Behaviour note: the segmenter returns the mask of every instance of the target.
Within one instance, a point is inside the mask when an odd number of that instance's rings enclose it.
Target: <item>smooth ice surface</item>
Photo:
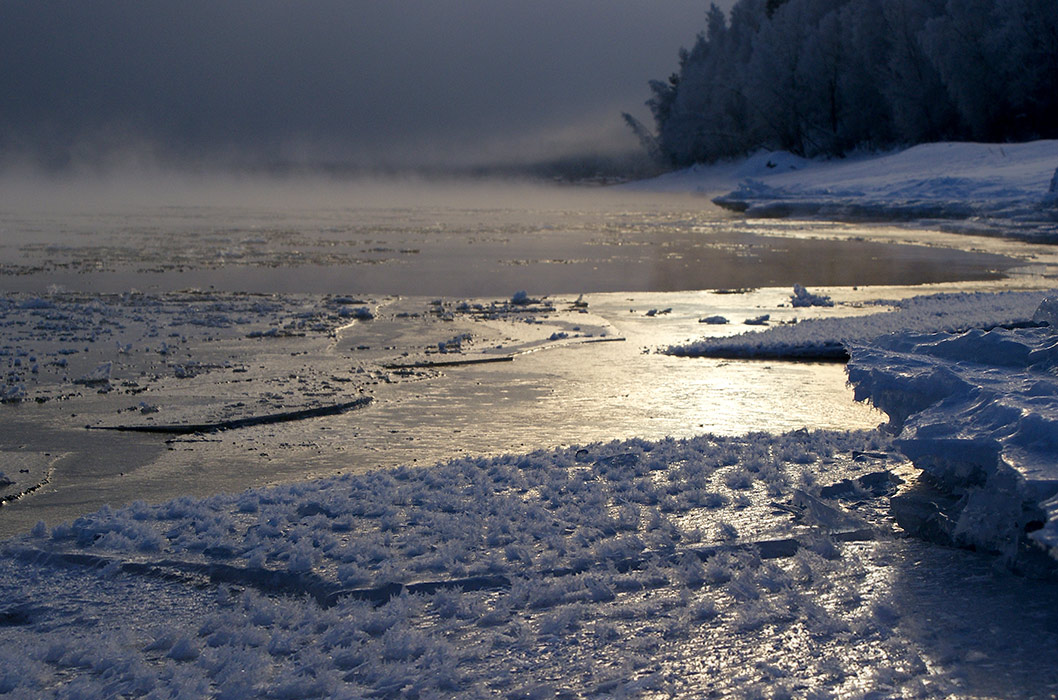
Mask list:
[[[14,484],[0,491],[2,499],[30,493],[0,509],[0,534],[23,532],[41,519],[56,523],[108,504],[119,506],[140,499],[154,502],[188,494],[197,496],[336,473],[433,462],[465,454],[495,454],[621,438],[689,437],[704,432],[735,434],[767,429],[874,427],[883,416],[853,399],[840,366],[812,362],[789,367],[665,356],[651,350],[699,330],[698,318],[714,309],[743,317],[789,297],[786,290],[768,289],[742,293],[595,294],[511,304],[511,298],[454,300],[323,295],[252,295],[202,291],[161,294],[92,295],[64,293],[0,296],[0,320],[8,347],[0,352],[20,393],[1,406],[5,423],[0,449],[20,462],[0,462]],[[115,432],[97,428],[222,424],[327,408],[370,397],[371,405],[322,418],[248,426],[215,434],[186,435]],[[109,366],[109,375],[89,384],[79,380]],[[784,398],[799,390],[805,400],[791,406]]]

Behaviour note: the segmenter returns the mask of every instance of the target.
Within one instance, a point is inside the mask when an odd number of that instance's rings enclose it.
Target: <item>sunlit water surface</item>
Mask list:
[[[408,464],[426,465],[462,454],[495,454],[626,438],[875,427],[885,417],[852,399],[842,365],[673,358],[656,350],[700,335],[743,332],[742,321],[767,312],[775,323],[808,316],[863,313],[856,305],[872,298],[904,296],[919,289],[983,289],[1038,282],[1042,251],[999,241],[888,227],[744,220],[726,215],[701,197],[571,188],[335,184],[261,191],[244,184],[160,189],[124,202],[110,191],[7,203],[0,213],[0,289],[41,295],[60,290],[92,293],[163,292],[192,288],[239,293],[357,295],[379,312],[378,323],[351,324],[324,347],[288,338],[283,353],[233,359],[267,368],[290,399],[313,396],[294,379],[321,367],[334,374],[419,352],[456,333],[442,321],[431,326],[402,321],[395,309],[426,309],[432,299],[505,300],[520,289],[566,306],[584,293],[589,320],[615,342],[565,345],[519,355],[514,362],[444,369],[429,376],[368,386],[375,403],[354,413],[167,444],[159,437],[85,432],[85,423],[105,423],[135,400],[112,393],[38,405],[5,406],[3,449],[65,455],[44,487],[0,512],[0,536],[24,530],[41,518],[53,523],[110,504],[207,494],[328,474]],[[149,398],[163,407],[179,404],[187,423],[238,397],[221,383],[160,384]],[[832,293],[841,304],[832,309],[792,310],[786,303],[794,282]],[[546,318],[516,343],[571,322]],[[190,337],[185,352],[193,359],[217,350]],[[103,361],[114,352],[109,340],[85,354]],[[716,313],[732,319],[727,326],[705,326],[698,319]]]

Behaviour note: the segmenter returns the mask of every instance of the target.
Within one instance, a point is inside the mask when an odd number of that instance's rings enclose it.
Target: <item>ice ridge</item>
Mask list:
[[[1015,568],[1053,574],[1058,553],[1058,333],[1052,327],[1009,330],[972,330],[964,333],[894,334],[853,348],[847,374],[858,399],[867,400],[888,414],[897,447],[923,472],[920,487],[894,499],[894,513],[905,528],[956,544],[1001,553]]]

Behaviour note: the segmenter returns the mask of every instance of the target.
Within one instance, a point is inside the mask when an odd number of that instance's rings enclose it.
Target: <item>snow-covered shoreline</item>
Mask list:
[[[941,541],[1001,552],[1007,561],[1023,568],[1053,569],[1053,562],[1033,563],[1043,550],[1056,554],[1055,481],[1050,423],[1054,413],[1049,354],[1055,335],[1049,330],[987,330],[990,324],[1015,328],[1041,320],[1033,307],[1043,299],[1040,293],[1007,295],[1008,308],[1001,309],[1001,295],[923,297],[898,303],[898,310],[850,319],[816,319],[723,338],[710,337],[664,350],[675,355],[756,358],[842,358],[853,355],[848,371],[858,399],[868,400],[891,416],[890,427],[900,435],[897,444],[953,502],[925,509],[911,495],[899,506],[905,528]],[[751,217],[817,217],[842,220],[869,218],[925,221],[952,231],[992,234],[1041,242],[1058,242],[1058,140],[1016,144],[937,143],[920,145],[889,154],[859,156],[843,161],[809,161],[784,153],[759,153],[739,163],[692,168],[635,185],[647,189],[706,193],[727,190],[734,178],[738,187],[712,198],[721,206]],[[1043,313],[1045,327],[1054,313]]]
[[[880,308],[891,306],[891,310],[839,318],[814,318],[724,337],[710,337],[662,349],[669,354],[686,357],[718,357],[752,359],[843,360],[848,358],[848,348],[854,344],[867,344],[876,338],[900,331],[937,332],[960,332],[968,330],[1033,325],[1034,314],[1048,292],[1042,291],[977,293],[921,295],[907,299],[879,303]]]
[[[740,162],[694,167],[628,185],[637,190],[697,193],[710,196],[720,206],[755,217],[813,217],[844,220],[951,220],[961,222],[947,227],[980,234],[1002,235],[1043,242],[1058,241],[1058,192],[1054,189],[1058,165],[1058,140],[1014,144],[941,143],[920,145],[892,153],[852,156],[843,160],[806,160],[784,152],[760,152]]]
[[[905,531],[950,545],[966,546],[1002,554],[1008,565],[1040,575],[1054,575],[1058,550],[1058,470],[1054,458],[1058,435],[1057,387],[1054,377],[1058,299],[1041,292],[921,296],[898,302],[896,310],[855,317],[814,319],[726,337],[713,337],[663,350],[673,355],[759,359],[851,358],[846,370],[859,400],[867,401],[888,414],[898,449],[923,472],[914,489],[893,500],[894,515]]]

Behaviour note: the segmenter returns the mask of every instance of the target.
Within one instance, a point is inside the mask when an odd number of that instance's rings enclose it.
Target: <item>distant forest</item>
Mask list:
[[[655,131],[624,115],[657,160],[678,167],[742,155],[763,148],[787,150],[802,156],[840,156],[854,149],[877,149],[942,140],[1005,142],[1058,137],[1058,0],[738,0],[727,17],[713,4],[707,13],[706,27],[689,50],[680,50],[678,70],[666,81],[652,81],[649,105],[655,120]]]

